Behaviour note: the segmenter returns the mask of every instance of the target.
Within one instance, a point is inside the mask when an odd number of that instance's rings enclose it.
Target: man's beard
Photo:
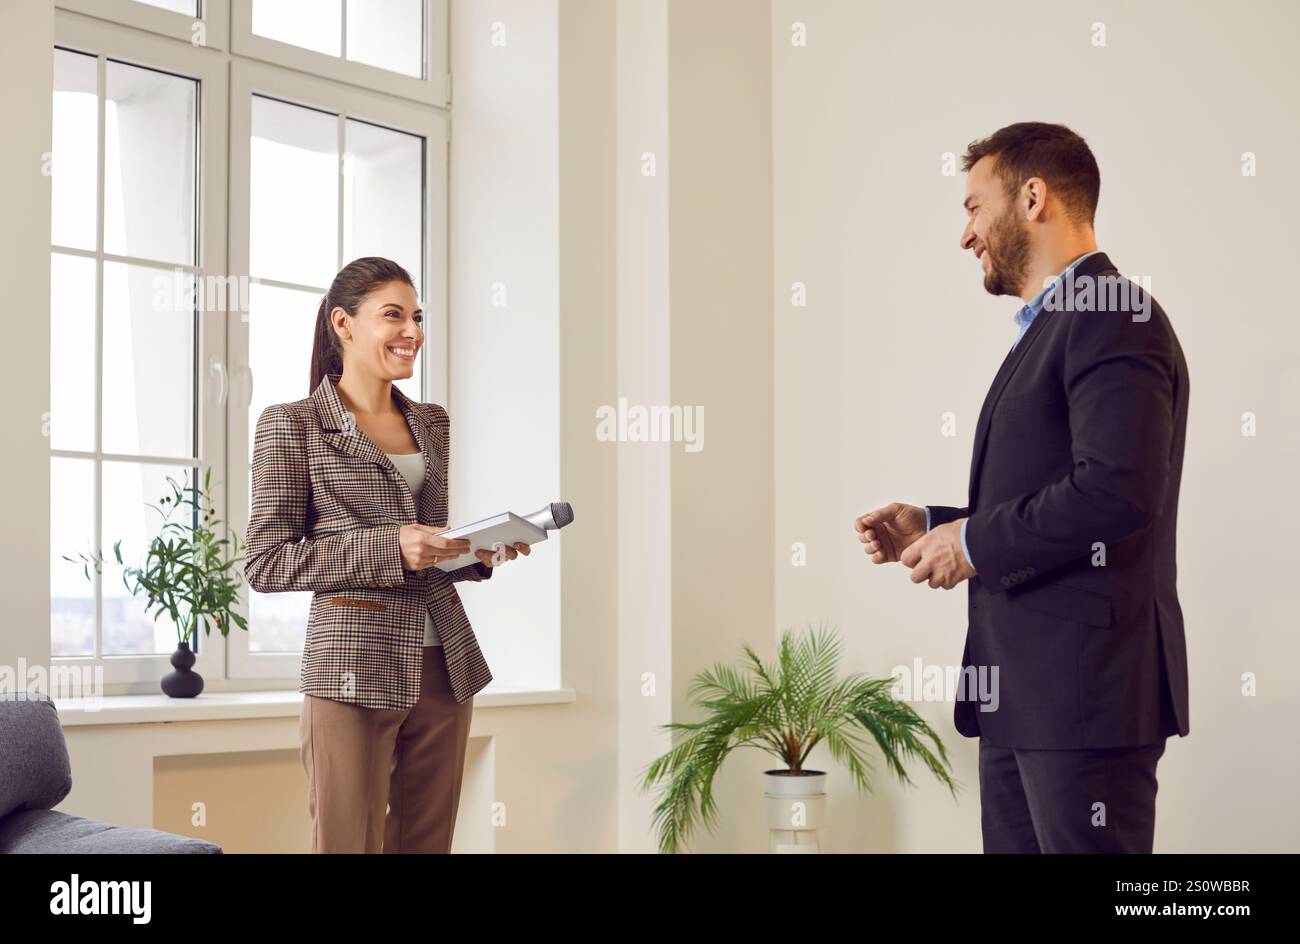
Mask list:
[[[989,257],[989,270],[985,277],[984,286],[989,294],[1019,296],[1027,276],[1031,249],[1029,236],[1014,218],[1014,213],[1009,210],[996,220],[986,242],[986,253]]]

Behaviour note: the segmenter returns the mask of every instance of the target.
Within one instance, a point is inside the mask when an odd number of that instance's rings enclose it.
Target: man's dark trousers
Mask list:
[[[1152,853],[1154,835],[1157,762],[1165,751],[1166,738],[1139,747],[1080,750],[1023,749],[996,747],[981,737],[979,748],[979,775],[984,853]]]

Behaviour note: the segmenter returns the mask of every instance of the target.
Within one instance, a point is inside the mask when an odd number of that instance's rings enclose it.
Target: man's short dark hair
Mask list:
[[[970,143],[963,158],[963,171],[968,171],[983,157],[996,155],[996,172],[1013,196],[1030,177],[1040,177],[1059,195],[1068,214],[1076,220],[1093,224],[1099,194],[1100,180],[1099,169],[1093,153],[1083,138],[1063,125],[1038,122],[1022,122],[1003,127],[989,137]]]

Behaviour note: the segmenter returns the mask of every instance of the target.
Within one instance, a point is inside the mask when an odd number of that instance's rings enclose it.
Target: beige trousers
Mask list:
[[[473,698],[459,704],[452,693],[441,646],[424,647],[420,700],[406,711],[372,708],[305,694],[300,718],[301,760],[308,778],[308,805],[312,823],[311,853],[354,852],[450,852],[464,769]]]

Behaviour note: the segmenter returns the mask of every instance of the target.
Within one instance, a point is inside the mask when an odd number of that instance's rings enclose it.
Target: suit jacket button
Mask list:
[[[1011,580],[1006,576],[1001,576],[1001,583],[1003,587],[1009,587]]]
[[[1031,576],[1036,573],[1035,569],[1031,566],[1026,568],[1027,573]]]
[[[1017,576],[1021,579],[1027,579],[1028,575],[1027,571],[1022,569],[1022,570],[1017,571]]]

